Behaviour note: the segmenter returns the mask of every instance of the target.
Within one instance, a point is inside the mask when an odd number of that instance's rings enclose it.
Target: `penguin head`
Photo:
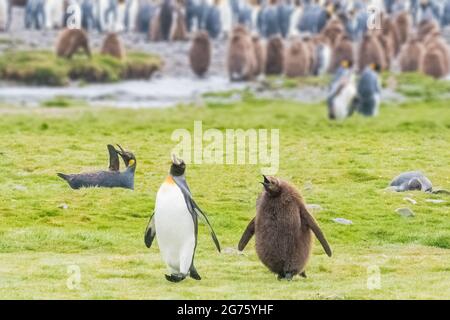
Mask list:
[[[172,164],[170,170],[170,174],[173,176],[180,176],[184,175],[186,167],[185,161],[177,157],[177,156],[173,154],[172,157]]]
[[[127,168],[135,168],[136,166],[136,159],[133,153],[124,150],[121,146],[117,144],[117,145],[120,150],[116,152],[120,155],[124,162]]]
[[[274,177],[268,176],[270,177],[263,175],[264,181],[260,183],[262,184],[265,190],[270,197],[276,197],[280,195],[281,193],[281,185],[280,180]]]

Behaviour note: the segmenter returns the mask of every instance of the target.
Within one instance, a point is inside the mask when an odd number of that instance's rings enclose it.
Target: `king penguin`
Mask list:
[[[157,193],[154,213],[151,217],[145,233],[144,241],[146,246],[150,248],[156,235],[162,257],[171,274],[165,276],[168,281],[173,282],[179,282],[185,279],[188,275],[195,280],[202,280],[194,266],[194,257],[197,244],[198,224],[198,216],[207,224],[213,240],[218,251],[220,252],[220,245],[215,233],[210,224],[207,217],[198,206],[193,198],[185,178],[186,163],[174,155],[172,157],[172,163],[169,174]]]

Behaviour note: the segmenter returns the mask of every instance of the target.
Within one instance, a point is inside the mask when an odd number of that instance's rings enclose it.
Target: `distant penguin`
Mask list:
[[[209,5],[207,6],[204,19],[204,28],[208,33],[210,38],[215,39],[216,39],[221,35],[222,31],[222,19],[220,9],[220,2],[219,0],[215,0],[213,5]]]
[[[156,6],[152,4],[151,0],[138,0],[138,6],[137,21],[136,23],[137,27],[137,31],[143,33],[149,33],[150,26],[151,22],[150,22],[152,17],[153,17],[156,10],[157,10]]]
[[[279,36],[273,36],[268,40],[266,53],[265,72],[268,75],[281,75],[283,71],[284,61],[284,55],[285,57],[283,39]]]
[[[309,62],[308,75],[312,75],[313,74],[316,67],[317,61],[316,48],[316,44],[310,36],[303,36],[302,40],[306,46],[308,53],[309,58]]]
[[[169,37],[171,41],[186,41],[188,37],[187,34],[187,30],[185,22],[186,18],[185,17],[185,13],[183,7],[181,3],[177,3],[174,9],[172,26]]]
[[[400,43],[400,44],[404,44],[408,39],[408,37],[411,32],[413,24],[412,18],[408,12],[401,12],[396,16],[395,21],[396,29],[397,27]]]
[[[244,250],[250,239],[255,235],[256,252],[260,260],[269,270],[278,275],[278,280],[285,279],[289,281],[296,275],[306,277],[305,269],[311,253],[313,242],[312,233],[318,238],[328,256],[332,255],[331,249],[323,233],[315,220],[308,210],[302,197],[296,189],[287,182],[277,178],[264,176],[264,189],[258,198],[256,208],[256,217],[252,219],[241,237],[238,247],[240,251]]]
[[[260,36],[253,36],[252,39],[256,62],[254,72],[254,76],[256,77],[264,73],[265,63],[265,51],[262,42],[259,37]]]
[[[300,34],[299,26],[303,11],[300,0],[294,0],[294,6],[291,16],[290,14],[289,25],[289,34],[288,32],[289,37],[291,37],[296,36]]]
[[[311,53],[307,45],[304,41],[298,37],[294,38],[296,39],[291,39],[290,44],[286,51],[285,55],[284,72],[285,76],[290,78],[297,77],[303,77],[309,75],[311,66],[311,59],[310,57]]]
[[[261,35],[266,38],[272,38],[270,37],[281,35],[281,28],[279,22],[277,0],[269,0],[269,5],[262,9],[261,16],[261,25],[262,29],[261,31]]]
[[[317,76],[322,75],[329,71],[331,66],[332,60],[332,50],[327,39],[321,35],[317,35],[313,40],[315,43],[315,48],[316,62],[314,66],[313,75]]]
[[[277,6],[278,22],[282,38],[286,38],[288,36],[290,27],[290,19],[293,12],[294,8],[291,2],[291,0],[278,0]]]
[[[91,55],[89,44],[88,35],[83,29],[72,29],[66,28],[61,31],[58,37],[56,45],[56,52],[58,57],[69,58],[69,59],[81,48],[89,58]]]
[[[330,72],[334,73],[341,65],[344,60],[352,65],[353,65],[355,60],[354,53],[353,43],[349,37],[345,35],[341,35],[337,41],[336,45],[332,51],[331,66]]]
[[[162,39],[161,24],[161,18],[160,13],[161,9],[157,8],[153,13],[153,14],[150,20],[148,32],[148,39],[151,41],[161,41]]]
[[[399,60],[400,68],[401,72],[421,72],[423,69],[423,60],[425,53],[425,46],[416,38],[411,38],[404,44],[401,51],[399,56]]]
[[[394,55],[397,55],[400,49],[401,43],[401,41],[399,31],[392,18],[385,15],[383,15],[381,28],[382,33],[390,37],[391,37],[394,51]]]
[[[238,25],[233,30],[229,43],[227,58],[228,73],[231,81],[245,81],[252,80],[255,75],[255,70],[257,67],[257,63],[252,39],[250,34],[244,26]]]
[[[97,21],[95,11],[95,5],[93,0],[83,0],[81,3],[81,24],[84,29],[89,31],[90,30],[97,28]],[[53,1],[57,1],[58,3],[62,3],[62,1],[58,0],[51,0]],[[64,8],[62,7],[62,11],[64,11]]]
[[[210,65],[211,59],[211,43],[209,39],[208,33],[204,31],[198,31],[194,36],[189,54],[190,65],[193,72],[199,77],[203,77],[208,70]]]
[[[185,177],[185,172],[186,166],[183,160],[179,159],[174,156],[169,174],[157,192],[154,212],[146,229],[144,239],[146,247],[150,248],[154,238],[156,236],[161,255],[169,270],[170,274],[165,276],[168,281],[173,282],[179,282],[183,280],[188,276],[196,280],[202,280],[194,265],[194,258],[197,245],[198,231],[198,218],[205,222],[209,228],[211,236],[218,251],[220,252],[220,244],[206,216],[196,203],[193,198]]]
[[[340,38],[346,34],[345,28],[343,24],[339,19],[334,18],[330,20],[329,20],[327,24],[320,33],[324,36],[327,37],[332,47],[335,47],[338,42]]]
[[[11,5],[10,0],[0,0],[0,31],[7,31],[9,28],[11,20]]]
[[[25,11],[25,27],[28,29],[35,29],[40,30],[44,28],[46,24],[45,5],[45,0],[28,0],[26,4]]]
[[[442,58],[442,66],[443,70],[446,75],[450,72],[450,50],[446,40],[441,36],[440,32],[435,31],[435,32],[431,34],[425,38],[425,43],[426,51],[429,52],[436,50],[440,52],[441,52]]]
[[[76,189],[92,187],[119,188],[134,189],[134,178],[136,167],[136,159],[133,153],[124,150],[118,145],[120,151],[115,149],[112,145],[108,145],[108,149],[110,157],[109,171],[99,171],[91,173],[69,174],[58,173],[57,175],[68,183],[72,189]],[[125,170],[121,172],[117,154],[121,156],[126,166]]]
[[[114,32],[110,32],[112,33],[108,33],[103,43],[101,50],[101,54],[105,55],[109,55],[121,60],[125,59],[126,57],[126,51],[120,38],[118,34]]]
[[[365,68],[360,77],[357,88],[358,94],[358,111],[365,116],[377,116],[379,113],[379,108],[381,97],[381,90],[380,81],[378,73],[380,71],[380,67],[373,63],[369,66],[365,67]]]
[[[445,67],[444,62],[445,59],[441,51],[435,48],[435,49],[427,50],[424,57],[423,64],[423,72],[427,75],[431,76],[437,79],[443,78],[448,75],[448,73]]]
[[[401,192],[410,191],[414,191],[416,190],[426,192],[432,192],[433,187],[431,181],[420,171],[412,171],[410,172],[405,172],[399,175],[393,179],[390,183],[390,187],[392,187],[394,191]]]
[[[357,92],[356,87],[355,75],[352,69],[352,65],[349,61],[343,60],[340,67],[337,70],[330,85],[327,97],[328,113],[329,119],[334,120],[342,120],[352,115],[355,107],[355,100]]]
[[[159,17],[160,19],[160,28],[161,32],[162,40],[167,41],[170,39],[170,32],[172,29],[172,24],[175,22],[173,18],[174,8],[172,2],[172,0],[163,0],[160,9],[160,13]]]
[[[395,55],[396,55],[394,45],[393,38],[388,34],[379,33],[378,36],[378,40],[382,48],[382,52],[384,56],[385,65],[384,68],[388,70],[390,69],[391,64],[394,59]]]
[[[126,32],[133,32],[138,31],[138,26],[139,4],[139,0],[126,0],[125,7],[124,27]]]
[[[359,51],[359,60],[358,58],[359,71],[362,72],[365,68],[365,67],[369,65],[374,64],[378,65],[383,70],[385,70],[387,64],[385,60],[385,57],[382,46],[379,41],[378,36],[374,33],[367,33],[363,38]]]
[[[420,22],[417,28],[417,35],[419,40],[425,40],[426,37],[430,34],[441,31],[440,30],[440,28],[438,24],[435,20],[425,20]]]

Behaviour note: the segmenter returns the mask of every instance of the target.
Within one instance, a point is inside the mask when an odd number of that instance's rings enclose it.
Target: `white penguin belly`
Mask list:
[[[345,119],[348,115],[350,106],[356,94],[356,89],[354,85],[353,84],[349,84],[345,86],[345,87],[339,95],[335,97],[334,105],[335,111],[335,115],[336,119]]]
[[[161,254],[164,261],[169,268],[171,272],[187,274],[191,265],[195,248],[195,226],[191,215],[187,208],[183,194],[176,184],[172,184],[164,183],[160,188],[157,194],[155,209],[155,221],[156,235]]]

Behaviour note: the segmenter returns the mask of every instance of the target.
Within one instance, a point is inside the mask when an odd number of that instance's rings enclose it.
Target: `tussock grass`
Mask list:
[[[66,59],[58,58],[53,52],[47,51],[8,51],[0,56],[0,78],[7,80],[36,85],[61,86],[67,85],[72,80],[87,82],[113,82],[126,79],[147,79],[162,66],[162,60],[157,56],[152,54],[129,52],[126,59],[122,61],[112,57],[94,53],[90,59],[83,55],[76,55],[71,59]]]
[[[220,109],[210,105],[201,109],[184,106],[168,110],[122,110],[95,108],[38,108],[25,112],[21,109],[0,109],[0,222],[0,298],[126,298],[170,299],[174,298],[349,299],[450,298],[450,269],[450,198],[444,195],[431,195],[418,192],[394,193],[383,190],[395,175],[406,170],[423,170],[436,185],[450,190],[450,111],[447,101],[411,102],[400,105],[383,105],[379,118],[368,119],[357,115],[344,122],[329,122],[324,105],[305,105],[247,97],[241,102]],[[255,200],[261,188],[259,167],[255,165],[188,165],[187,179],[198,204],[208,212],[225,252],[217,254],[205,227],[200,227],[196,266],[203,278],[199,283],[189,279],[175,286],[164,279],[165,268],[159,256],[157,244],[149,251],[143,245],[143,233],[154,205],[156,192],[168,171],[171,151],[175,144],[170,138],[173,130],[180,128],[193,129],[193,121],[202,119],[204,129],[280,128],[280,176],[296,185],[308,203],[321,205],[324,210],[314,213],[335,252],[332,258],[327,257],[317,241],[307,271],[308,279],[297,279],[291,283],[280,282],[258,261],[252,240],[242,256],[227,248],[235,248],[242,233],[255,211]],[[137,154],[136,190],[85,189],[74,191],[56,176],[56,172],[80,172],[107,168],[106,143],[118,143]],[[67,289],[67,266],[73,264],[81,267],[82,281],[78,290]],[[381,270],[381,289],[372,291],[367,288],[367,269],[375,265]],[[414,218],[402,218],[394,210],[400,207],[409,207],[416,213]],[[353,226],[340,225],[331,220],[338,217],[353,220]],[[448,200],[441,204],[427,203],[428,198]],[[418,200],[415,206],[403,200],[407,196]],[[62,202],[70,206],[65,210],[58,208]]]

